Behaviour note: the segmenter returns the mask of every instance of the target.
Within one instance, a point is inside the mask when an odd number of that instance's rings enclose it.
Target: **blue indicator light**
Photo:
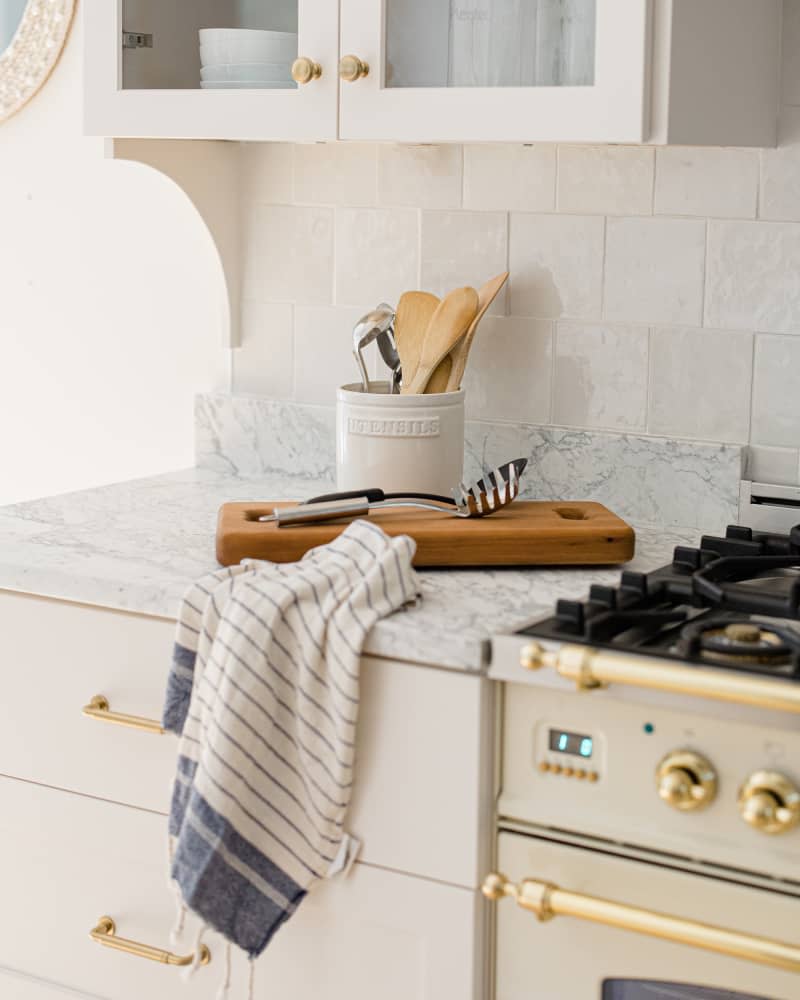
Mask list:
[[[644,724],[643,729],[646,734],[651,734],[654,732],[655,728],[653,724],[648,722]]]
[[[559,735],[558,746],[559,751],[566,751],[568,744],[568,736],[565,732]]]
[[[592,753],[593,745],[593,740],[590,738],[584,738],[580,745],[580,755],[587,758],[591,757]]]

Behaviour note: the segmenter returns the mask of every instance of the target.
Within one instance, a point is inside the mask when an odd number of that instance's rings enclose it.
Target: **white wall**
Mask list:
[[[224,293],[218,259],[205,227],[188,199],[172,182],[144,166],[105,159],[103,140],[82,137],[81,17],[77,18],[63,58],[46,87],[23,112],[0,126],[0,504],[192,465],[193,393],[226,386],[229,352],[223,348],[220,324]]]
[[[366,144],[250,145],[243,148],[245,248],[243,347],[234,356],[234,388],[307,403],[333,405],[336,385],[357,375],[349,349],[351,324],[362,312],[415,286],[440,294],[462,283],[478,284],[508,268],[512,278],[479,331],[468,372],[467,412],[474,418],[750,444],[750,474],[767,481],[800,482],[800,0],[785,0],[784,67],[780,147],[775,150],[548,145],[403,146]]]

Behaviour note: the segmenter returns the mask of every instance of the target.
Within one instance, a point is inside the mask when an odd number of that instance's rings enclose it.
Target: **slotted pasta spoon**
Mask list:
[[[275,509],[272,514],[259,517],[260,522],[275,522],[277,527],[364,516],[371,510],[401,507],[409,507],[439,512],[462,518],[479,518],[491,515],[509,505],[519,495],[520,479],[528,460],[520,458],[500,466],[486,474],[473,485],[467,486],[462,483],[453,491],[454,499],[424,495],[424,499],[411,493],[387,494],[378,489],[329,494],[296,507]]]

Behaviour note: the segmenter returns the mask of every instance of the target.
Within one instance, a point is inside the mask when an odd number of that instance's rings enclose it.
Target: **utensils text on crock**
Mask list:
[[[278,527],[307,523],[315,523],[367,515],[370,510],[408,507],[439,512],[462,518],[481,518],[492,514],[507,506],[518,496],[520,477],[527,463],[526,459],[518,459],[497,468],[468,488],[462,483],[454,492],[454,500],[446,502],[413,499],[413,493],[409,498],[387,499],[370,501],[369,495],[377,495],[380,491],[369,490],[357,496],[341,495],[339,499],[316,503],[302,504],[295,507],[276,509],[273,514],[260,517],[260,522],[275,522]]]
[[[479,325],[485,314],[509,277],[509,272],[505,272],[488,281],[478,290],[479,308],[465,335],[441,363],[431,377],[425,392],[453,392],[460,388],[463,379],[470,350]]]
[[[425,336],[430,320],[440,301],[436,295],[420,291],[407,291],[401,295],[397,305],[394,335],[401,362],[404,386],[410,384],[416,374]]]
[[[357,322],[353,331],[353,351],[362,381],[363,392],[370,392],[370,381],[362,354],[363,349],[370,343],[391,329],[396,315],[390,307],[383,305],[368,313]]]
[[[478,294],[474,288],[464,287],[451,291],[439,304],[431,317],[422,346],[422,352],[416,373],[411,381],[407,377],[402,388],[403,393],[419,394],[424,393],[431,376],[438,365],[451,351],[467,331],[479,308]]]

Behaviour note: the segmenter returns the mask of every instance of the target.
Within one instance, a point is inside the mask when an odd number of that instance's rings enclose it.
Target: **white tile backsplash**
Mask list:
[[[655,202],[654,211],[658,215],[741,218],[756,218],[759,182],[759,153],[755,150],[677,147],[661,147],[656,150]]]
[[[800,447],[800,337],[771,336],[763,335],[757,337],[754,370],[752,439],[754,444],[773,445],[796,449]]]
[[[562,146],[558,153],[558,210],[567,213],[595,213],[611,215],[646,215],[651,213],[653,200],[654,153],[653,147],[599,146]]]
[[[774,222],[742,222],[713,220],[709,222],[708,245],[708,271],[705,301],[705,323],[709,326],[770,332],[800,332],[800,225]]]
[[[547,212],[555,210],[556,172],[556,147],[552,145],[512,145],[489,143],[464,146],[464,209],[529,212]]]
[[[749,432],[753,341],[752,335],[740,332],[656,327],[652,330],[650,352],[650,411],[648,431],[659,435],[698,438],[710,441],[747,441]]]
[[[293,189],[295,202],[302,204],[318,204],[368,207],[377,203],[377,147],[371,144],[327,142],[298,144],[289,148],[293,150]]]
[[[604,313],[609,320],[674,324],[699,324],[702,316],[706,223],[700,220],[653,218],[609,218],[605,262]]]
[[[506,213],[423,211],[422,216],[421,249],[421,288],[442,297],[451,289],[464,285],[471,285],[478,288],[489,278],[508,270],[508,218]],[[506,291],[504,286],[490,308],[492,313],[505,313]]]
[[[405,289],[422,288],[440,294],[465,283],[477,285],[508,268],[510,281],[479,329],[465,381],[470,417],[494,426],[552,425],[560,443],[546,463],[589,434],[595,442],[622,434],[652,443],[662,457],[672,453],[660,437],[753,445],[747,473],[781,482],[800,482],[800,117],[800,0],[785,0],[781,138],[777,150],[495,143],[442,146],[357,143],[242,144],[243,280],[244,318],[242,347],[233,353],[234,390],[330,407],[338,384],[356,378],[349,337],[356,318],[383,299],[394,302]],[[609,445],[609,461],[621,461],[630,449]],[[369,363],[376,372],[383,366],[372,350]],[[726,449],[727,443],[696,447]]]
[[[499,420],[526,423],[546,423],[550,420],[553,323],[548,321],[516,317],[487,316],[477,333],[471,352],[465,380],[467,418],[477,420]]]
[[[593,318],[600,314],[602,291],[603,251],[605,220],[600,216],[541,215],[511,213],[509,249],[510,288],[509,293],[511,314],[541,318]]]
[[[378,147],[378,192],[380,204],[391,206],[398,205],[440,209],[461,207],[462,189],[462,148],[458,146],[434,146],[383,144]]]
[[[649,330],[646,326],[603,324],[562,321],[557,324],[556,339],[553,420],[556,425],[626,431],[641,431],[645,429],[647,412],[648,354]]]
[[[335,300],[337,305],[359,305],[363,310],[373,307],[383,300],[395,303],[403,291],[419,287],[419,212],[414,209],[399,208],[359,209],[344,208],[336,212],[336,233]]]

